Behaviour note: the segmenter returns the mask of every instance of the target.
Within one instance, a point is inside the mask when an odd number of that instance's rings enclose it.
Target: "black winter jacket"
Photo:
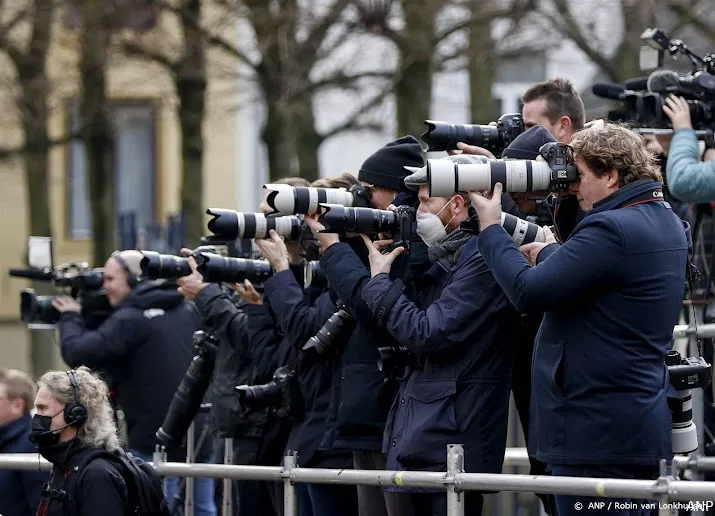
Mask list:
[[[83,365],[108,372],[116,388],[119,402],[125,413],[130,447],[146,454],[153,453],[156,442],[155,434],[163,421],[170,403],[192,359],[192,333],[202,327],[198,313],[176,290],[174,283],[145,282],[138,285],[108,319],[95,331],[87,330],[81,317],[75,313],[63,313],[60,320],[61,353],[66,363],[72,367]],[[169,452],[169,460],[183,460],[181,451]]]

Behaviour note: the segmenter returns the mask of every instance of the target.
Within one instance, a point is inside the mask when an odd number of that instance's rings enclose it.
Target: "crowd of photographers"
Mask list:
[[[209,248],[183,249],[181,259],[129,250],[112,254],[103,269],[103,286],[113,313],[96,327],[86,324],[81,304],[70,297],[56,297],[63,359],[72,367],[87,366],[103,372],[126,416],[129,449],[149,461],[157,441],[169,449],[169,461],[184,461],[186,428],[193,420],[201,436],[195,460],[222,463],[224,439],[231,438],[233,464],[278,466],[288,452],[296,452],[299,467],[373,470],[446,471],[448,444],[463,444],[465,472],[501,473],[507,437],[509,399],[513,396],[528,447],[532,475],[657,479],[659,461],[681,451],[671,437],[673,401],[678,396],[666,362],[684,293],[690,246],[688,226],[666,201],[689,203],[715,201],[715,161],[701,161],[688,107],[680,97],[670,96],[663,110],[672,121],[674,137],[647,140],[623,126],[586,120],[582,101],[569,80],[555,79],[531,87],[524,95],[519,129],[499,149],[457,141],[442,146],[450,155],[425,162],[421,143],[410,135],[391,142],[367,158],[357,173],[308,182],[299,178],[283,179],[266,190],[259,208],[266,217],[212,209],[211,231],[254,242],[261,260],[249,250],[242,259],[217,256]],[[298,484],[299,516],[420,516],[447,514],[446,493],[436,489]],[[234,514],[274,516],[283,513],[282,484],[259,481],[233,481]],[[221,483],[197,478],[193,499],[197,515],[217,515]],[[590,498],[538,494],[549,515],[578,514],[578,503],[589,504]],[[465,492],[466,514],[481,515],[484,491]],[[652,148],[666,156],[669,198],[664,199],[661,169]],[[183,491],[180,479],[170,479],[167,494],[177,505]],[[198,409],[202,402],[211,402],[210,418]],[[607,514],[648,514],[631,508]],[[502,137],[508,121],[500,120]]]

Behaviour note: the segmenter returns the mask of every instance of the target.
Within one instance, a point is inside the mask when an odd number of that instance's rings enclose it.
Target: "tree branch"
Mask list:
[[[297,60],[302,63],[311,60],[311,56],[315,56],[324,43],[326,35],[331,27],[336,24],[344,10],[351,4],[351,0],[335,0],[331,7],[317,23],[312,28],[308,36],[299,47],[297,53]]]
[[[17,69],[21,69],[25,56],[21,49],[9,37],[9,33],[13,28],[26,19],[30,9],[28,8],[18,11],[14,17],[10,19],[6,25],[0,27],[0,49],[5,51]],[[40,6],[39,1],[35,7],[36,9],[47,8],[51,7]]]
[[[672,1],[667,4],[669,10],[687,23],[692,25],[692,26],[712,43],[715,44],[715,28],[711,27],[707,22],[707,18],[697,15],[692,7],[686,7],[678,2]]]
[[[138,58],[154,62],[164,67],[172,74],[176,74],[178,70],[178,63],[172,60],[165,55],[144,46],[133,40],[131,41],[123,41],[121,47],[124,52],[129,56]]]

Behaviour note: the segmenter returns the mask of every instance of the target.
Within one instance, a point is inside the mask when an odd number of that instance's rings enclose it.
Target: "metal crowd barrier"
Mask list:
[[[286,455],[283,467],[227,465],[163,462],[161,452],[155,453],[153,465],[161,476],[197,477],[248,480],[281,481],[284,485],[284,516],[297,516],[297,502],[296,483],[311,483],[341,485],[359,485],[433,488],[447,491],[447,516],[464,516],[464,491],[475,490],[544,493],[575,495],[605,498],[626,498],[652,500],[660,515],[671,515],[678,506],[677,502],[691,502],[680,506],[695,504],[701,511],[715,506],[715,482],[677,480],[677,476],[682,467],[715,470],[715,458],[699,457],[694,458],[678,457],[669,469],[662,462],[660,477],[655,481],[614,479],[537,476],[518,474],[487,474],[467,473],[463,472],[464,452],[462,445],[449,445],[447,449],[447,472],[316,469],[296,467],[296,454]],[[0,469],[12,469],[49,471],[50,463],[32,454],[0,454]],[[505,458],[505,466],[528,465],[525,449],[508,449]]]

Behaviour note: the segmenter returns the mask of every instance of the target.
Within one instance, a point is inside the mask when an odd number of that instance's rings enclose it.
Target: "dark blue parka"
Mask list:
[[[389,310],[384,319],[384,327],[400,345],[407,347],[418,358],[419,366],[408,369],[390,413],[385,432],[383,450],[387,457],[387,470],[422,470],[445,471],[447,444],[463,444],[465,448],[465,471],[501,473],[506,442],[513,347],[512,333],[517,315],[477,250],[477,239],[475,235],[456,253],[454,262],[440,261],[433,265],[424,276],[417,303],[413,303],[404,295],[400,295],[391,307],[385,305],[394,284],[386,273],[377,275],[363,289],[362,295],[376,320],[381,310]]]
[[[678,318],[684,291],[688,245],[683,223],[659,197],[660,184],[646,179],[625,186],[594,205],[563,245],[551,244],[539,253],[536,267],[531,267],[500,226],[488,226],[479,236],[479,248],[500,284],[519,310],[542,310],[546,312],[537,338],[533,367],[529,452],[539,460],[549,464],[656,465],[661,458],[671,458],[671,416],[665,394],[672,389],[664,359],[669,349],[674,325]]]
[[[305,403],[305,412],[303,420],[294,424],[286,448],[298,452],[299,466],[304,467],[351,467],[353,458],[344,454],[332,454],[328,452],[318,452],[318,448],[324,432],[330,398],[334,353],[330,352],[318,358],[312,353],[300,357],[300,371],[299,380]],[[329,292],[325,291],[311,302],[310,295],[305,293],[292,274],[288,271],[282,271],[272,276],[265,284],[265,295],[286,340],[292,348],[291,358],[297,356],[305,343],[310,337],[314,336],[331,315],[336,311],[336,305]]]
[[[343,450],[380,452],[385,426],[390,407],[397,393],[397,379],[393,370],[380,371],[376,365],[380,357],[377,347],[397,344],[385,329],[379,328],[371,311],[362,298],[361,293],[364,286],[370,279],[370,271],[349,243],[338,243],[329,247],[320,259],[320,266],[333,292],[357,321],[355,329],[349,341],[339,352],[332,371],[331,392],[325,434],[320,446],[323,451]],[[399,257],[402,265],[409,263],[404,257]]]
[[[2,469],[0,473],[0,513],[4,516],[29,516],[34,514],[39,504],[43,485],[49,478],[49,472],[29,471]],[[31,427],[31,416],[27,414],[19,419],[4,426],[0,427],[0,453],[26,453],[37,454],[35,447],[28,439]]]

